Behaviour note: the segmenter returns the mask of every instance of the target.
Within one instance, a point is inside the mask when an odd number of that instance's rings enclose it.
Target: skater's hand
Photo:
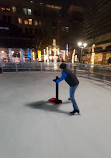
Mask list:
[[[56,79],[52,80],[55,82],[56,82]]]

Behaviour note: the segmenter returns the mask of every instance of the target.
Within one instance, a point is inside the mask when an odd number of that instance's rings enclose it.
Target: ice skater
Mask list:
[[[62,75],[59,79],[55,80],[57,79],[52,80],[57,83],[58,83],[65,79],[65,80],[68,84],[70,87],[70,99],[72,103],[73,107],[74,110],[71,112],[70,111],[70,115],[75,115],[73,114],[78,113],[79,115],[80,112],[74,97],[75,91],[79,84],[79,81],[75,75],[67,68],[65,63],[63,63],[60,65],[60,69],[62,69]]]

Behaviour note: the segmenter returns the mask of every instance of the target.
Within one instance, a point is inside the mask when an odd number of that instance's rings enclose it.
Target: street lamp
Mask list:
[[[82,63],[82,51],[87,45],[87,43],[78,42],[78,45],[81,49],[81,55],[80,60]]]
[[[78,46],[81,47],[82,46],[82,42],[78,42]]]

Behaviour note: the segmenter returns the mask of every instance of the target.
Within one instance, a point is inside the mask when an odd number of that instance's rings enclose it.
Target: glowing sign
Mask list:
[[[30,59],[31,59],[31,56],[30,51],[31,50],[27,49],[27,54],[28,54],[27,58]]]
[[[38,61],[41,61],[41,52],[42,51],[38,50]]]

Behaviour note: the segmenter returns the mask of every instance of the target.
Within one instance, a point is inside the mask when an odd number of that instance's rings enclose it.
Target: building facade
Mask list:
[[[68,45],[68,50],[65,52],[69,51],[69,56],[71,56],[71,54],[70,49],[73,53],[73,50],[75,47],[77,39],[81,34],[80,32],[81,28],[81,24],[83,20],[83,8],[77,5],[73,4],[64,9],[58,0],[58,2],[56,2],[48,0],[43,2],[38,0],[4,0],[0,2],[0,56],[0,61],[9,62],[21,62],[32,60],[32,58],[35,59],[38,57],[37,50],[42,50],[46,48],[48,46],[52,44],[53,39],[56,39],[58,47],[62,49],[60,50],[65,50]]]
[[[41,49],[52,42],[52,39],[57,37],[58,24],[59,18],[59,13],[63,7],[52,4],[44,3],[34,0],[16,0],[18,1],[12,0],[5,0],[0,2],[0,49],[2,53],[0,55],[1,58],[0,61],[3,59],[5,61],[11,61],[10,53],[9,48],[12,49],[16,49],[17,54],[19,53],[20,54],[20,49],[22,49],[25,51],[21,51],[28,55],[28,50],[30,50],[34,49],[37,53],[37,49]],[[16,56],[16,57],[20,58],[20,55],[16,55],[14,54],[16,53],[12,53],[12,56]],[[5,60],[6,53],[7,55],[6,59]]]
[[[89,2],[85,11],[85,19],[83,23],[84,30],[83,33],[83,40],[85,40],[88,44],[88,49],[91,54],[93,49],[92,46],[93,45],[95,45],[93,54],[94,53],[95,53],[94,58],[94,63],[97,64],[108,64],[108,60],[111,56],[111,10],[110,12],[111,5],[111,1],[105,0],[97,0],[99,1],[93,0],[94,1],[89,0]],[[91,56],[92,58],[92,55]]]

